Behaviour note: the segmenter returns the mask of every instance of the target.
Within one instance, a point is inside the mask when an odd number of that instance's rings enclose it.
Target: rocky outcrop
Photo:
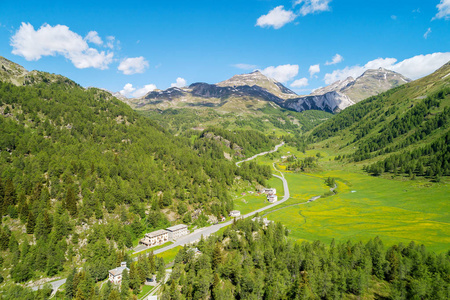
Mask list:
[[[299,112],[307,110],[320,110],[332,113],[336,113],[342,110],[351,105],[355,104],[349,97],[344,94],[335,91],[331,91],[322,95],[312,95],[288,100],[282,105],[286,108],[294,110]]]

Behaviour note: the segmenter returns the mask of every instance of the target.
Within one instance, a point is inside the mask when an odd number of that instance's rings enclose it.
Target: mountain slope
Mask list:
[[[234,206],[228,192],[242,172],[233,162],[225,158],[223,148],[215,140],[199,137],[196,141],[183,137],[175,137],[149,119],[140,115],[106,91],[94,88],[85,89],[62,76],[39,72],[29,72],[25,75],[28,80],[25,86],[19,85],[24,72],[18,68],[17,76],[9,72],[8,82],[0,81],[0,212],[3,227],[0,227],[0,251],[4,261],[0,275],[18,282],[23,282],[43,276],[52,276],[86,262],[85,267],[96,280],[103,280],[108,272],[124,254],[120,252],[132,247],[132,242],[146,232],[170,225],[170,221],[191,223],[191,212],[199,208],[205,215],[226,215]],[[270,147],[274,141],[257,133],[246,139],[246,150],[240,145],[234,146],[242,154]],[[268,168],[255,166],[245,178],[262,184],[270,175]],[[234,138],[234,143],[243,138],[237,131]],[[19,86],[8,83],[15,81]],[[19,252],[18,243],[22,245]]]
[[[317,127],[311,133],[311,138],[316,141],[322,141],[321,144],[333,145],[337,153],[344,154],[347,159],[354,162],[378,163],[367,170],[375,175],[385,172],[404,173],[411,175],[425,175],[429,177],[445,175],[450,175],[450,149],[447,148],[450,131],[450,63],[448,63],[434,73],[423,78],[395,88],[379,95],[371,97],[348,108],[338,115]]]

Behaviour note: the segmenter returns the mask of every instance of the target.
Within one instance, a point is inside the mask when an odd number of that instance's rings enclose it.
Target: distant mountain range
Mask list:
[[[300,96],[279,82],[264,75],[259,70],[248,74],[236,75],[229,79],[216,84],[200,83],[194,83],[187,87],[180,88],[174,87],[164,90],[155,90],[140,98],[128,99],[122,99],[135,108],[144,110],[149,109],[185,108],[218,107],[223,107],[238,98],[243,99],[273,102],[282,107],[299,112],[307,110],[320,110],[333,113],[338,112],[364,99],[405,83],[410,82],[409,79],[395,72],[381,68],[376,70],[369,70],[356,79],[350,77],[342,81],[338,81],[326,87],[315,90],[311,95]]]
[[[224,112],[235,112],[239,108],[245,113],[245,106],[259,107],[264,105],[257,102],[274,103],[280,107],[299,112],[307,110],[320,110],[332,113],[338,112],[366,98],[411,81],[399,73],[380,68],[376,70],[368,70],[356,79],[351,77],[316,90],[311,95],[300,96],[279,82],[264,75],[259,70],[248,74],[236,75],[229,79],[215,84],[201,83],[194,83],[187,87],[178,88],[172,87],[165,90],[155,90],[140,98],[127,98],[119,93],[110,93],[114,96],[138,110],[151,110],[155,109],[164,110],[170,108],[216,108]],[[17,85],[36,84],[42,82],[58,82],[63,81],[71,85],[78,85],[64,76],[35,71],[28,71],[21,66],[0,56],[0,80],[7,81]]]

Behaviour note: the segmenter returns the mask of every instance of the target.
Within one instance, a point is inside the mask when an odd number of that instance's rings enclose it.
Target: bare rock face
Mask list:
[[[307,110],[320,110],[332,113],[336,113],[354,104],[355,104],[349,97],[342,93],[334,91],[331,91],[321,95],[313,95],[287,100],[284,104],[285,107],[299,112]]]

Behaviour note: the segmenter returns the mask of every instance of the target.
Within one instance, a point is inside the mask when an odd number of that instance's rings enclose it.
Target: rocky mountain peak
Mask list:
[[[256,70],[250,73],[235,75],[229,79],[218,83],[215,85],[222,87],[233,87],[233,88],[245,86],[253,87],[254,86],[258,86],[264,89],[278,97],[282,99],[286,99],[291,98],[296,96],[296,94],[282,84],[275,80],[265,75],[259,70]]]

